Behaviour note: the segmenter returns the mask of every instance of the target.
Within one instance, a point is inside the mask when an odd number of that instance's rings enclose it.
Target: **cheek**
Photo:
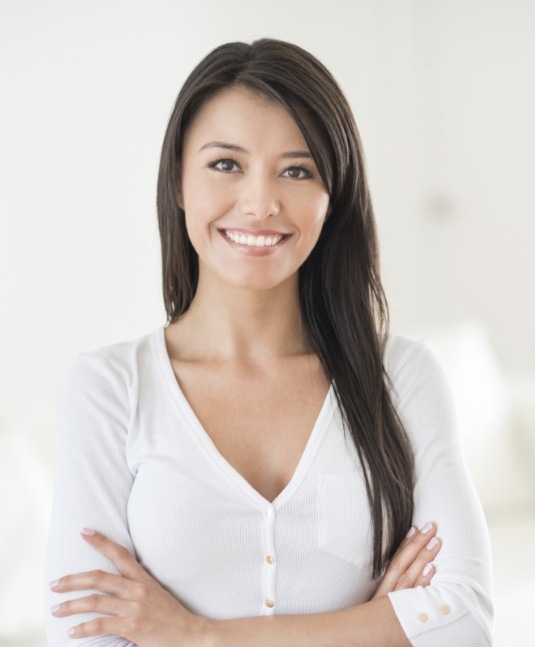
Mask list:
[[[329,198],[328,194],[321,194],[301,203],[298,207],[299,211],[299,216],[304,227],[309,229],[311,235],[319,236],[319,234],[326,218],[329,206]]]
[[[228,193],[221,190],[221,187],[213,187],[204,183],[190,181],[184,183],[183,192],[183,198],[184,210],[186,214],[186,219],[199,224],[207,224],[225,214],[232,207],[232,197]]]

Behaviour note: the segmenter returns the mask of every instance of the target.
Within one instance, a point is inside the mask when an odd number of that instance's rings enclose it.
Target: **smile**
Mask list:
[[[251,234],[247,234],[243,232],[223,229],[222,232],[229,240],[236,244],[249,247],[271,247],[275,246],[283,240],[286,236],[283,234],[272,233],[268,235],[260,235],[256,236]]]

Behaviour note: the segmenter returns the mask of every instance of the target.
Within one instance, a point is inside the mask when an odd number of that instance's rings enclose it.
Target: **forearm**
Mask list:
[[[277,647],[410,647],[410,643],[400,625],[388,597],[383,597],[357,606],[338,611],[314,614],[298,615],[279,615],[220,621],[210,621],[206,627],[202,647]]]

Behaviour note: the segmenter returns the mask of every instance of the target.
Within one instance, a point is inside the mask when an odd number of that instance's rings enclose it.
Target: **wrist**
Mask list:
[[[195,637],[193,643],[194,647],[223,647],[223,645],[220,634],[218,631],[219,622],[218,621],[203,617],[198,617],[198,621],[195,633]]]

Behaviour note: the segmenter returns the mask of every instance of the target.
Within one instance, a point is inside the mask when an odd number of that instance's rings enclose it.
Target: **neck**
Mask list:
[[[201,275],[195,297],[189,309],[176,323],[169,327],[169,338],[175,355],[185,360],[206,359],[237,360],[247,362],[310,352],[303,323],[299,303],[298,280],[296,275],[272,289],[257,290],[241,288],[211,280],[203,281]]]

